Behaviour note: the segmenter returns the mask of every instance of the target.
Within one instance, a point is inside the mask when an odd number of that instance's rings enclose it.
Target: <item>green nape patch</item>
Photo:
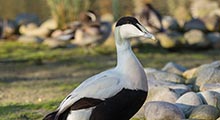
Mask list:
[[[51,111],[56,109],[59,104],[59,102],[57,101],[50,101],[50,102],[35,104],[15,104],[1,105],[0,108],[0,120],[41,120],[45,114]]]

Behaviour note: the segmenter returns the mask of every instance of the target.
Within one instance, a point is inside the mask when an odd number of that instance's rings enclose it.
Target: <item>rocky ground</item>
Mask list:
[[[160,70],[152,68],[146,68],[145,71],[148,78],[149,92],[148,97],[145,104],[136,116],[137,118],[141,117],[150,120],[165,120],[163,119],[170,120],[193,119],[216,120],[220,117],[220,76],[219,71],[220,61],[214,61],[214,62],[198,66],[194,68],[188,69],[180,65],[170,62],[168,63]]]
[[[55,109],[65,96],[84,80],[90,76],[112,67],[116,64],[115,50],[101,47],[95,48],[96,54],[85,54],[81,48],[73,49],[51,49],[44,46],[32,44],[22,44],[15,42],[0,42],[0,97],[0,115],[1,119],[11,119],[24,120],[41,119],[47,113]],[[218,78],[220,54],[219,50],[207,50],[192,52],[194,51],[170,52],[163,49],[159,49],[148,45],[144,45],[134,49],[135,53],[138,57],[146,69],[145,70],[149,80],[149,93],[146,103],[138,114],[134,118],[141,119],[145,117],[151,120],[155,117],[167,116],[167,120],[169,117],[184,118],[198,118],[194,114],[204,115],[207,114],[212,118],[216,118],[219,107],[218,89],[219,85],[215,83],[220,81]],[[153,116],[152,113],[157,112],[162,114],[160,116]],[[204,107],[203,111],[198,111],[197,107]],[[212,110],[212,114],[207,113],[207,109]],[[155,108],[160,105],[159,109]],[[154,112],[149,112],[154,110],[156,111]],[[202,114],[197,112],[204,112]]]

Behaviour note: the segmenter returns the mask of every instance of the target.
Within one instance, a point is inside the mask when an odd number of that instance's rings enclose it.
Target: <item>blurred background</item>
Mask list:
[[[60,47],[86,46],[95,43],[104,43],[107,39],[112,37],[111,32],[112,25],[116,20],[122,16],[128,15],[137,17],[145,26],[150,32],[155,33],[160,42],[156,45],[169,49],[176,49],[185,47],[190,48],[219,48],[219,27],[220,22],[219,21],[219,0],[204,0],[200,1],[188,0],[171,0],[159,1],[155,0],[123,1],[109,0],[111,1],[86,0],[82,2],[79,0],[58,0],[50,1],[40,0],[36,1],[32,0],[27,1],[23,0],[19,1],[19,3],[10,0],[6,2],[1,1],[0,16],[0,38],[7,41],[17,40],[24,43],[29,42],[43,44],[53,48]],[[85,33],[80,35],[82,29]],[[88,36],[94,36],[88,40]],[[85,40],[78,40],[83,38],[87,39]],[[90,41],[90,43],[86,43],[85,41]],[[91,30],[97,31],[92,33]],[[196,38],[192,36],[199,36]],[[139,42],[143,42],[140,39]]]
[[[65,96],[84,80],[90,76],[112,67],[116,64],[116,58],[113,31],[116,20],[123,16],[134,16],[152,33],[156,36],[159,42],[151,42],[142,38],[138,38],[131,41],[133,49],[135,53],[142,63],[144,67],[149,68],[161,69],[168,63],[174,63],[182,66],[186,69],[178,75],[188,80],[188,77],[183,74],[185,70],[190,70],[199,66],[220,60],[220,0],[6,0],[0,0],[0,119],[17,120],[30,120],[41,119],[48,112],[54,110]],[[194,85],[194,82],[189,83]]]

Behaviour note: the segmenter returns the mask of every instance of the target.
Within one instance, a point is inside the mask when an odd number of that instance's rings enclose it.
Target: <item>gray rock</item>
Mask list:
[[[181,96],[185,93],[190,91],[191,89],[187,86],[183,84],[176,84],[168,82],[157,80],[150,79],[148,76],[148,86],[149,90],[151,90],[162,87],[169,88],[169,91],[171,91],[175,93],[177,93],[175,94],[179,97]]]
[[[210,83],[220,83],[220,61],[216,61],[210,64],[206,64],[202,65],[198,68],[197,73],[196,85],[201,87],[205,84]]]
[[[192,92],[187,92],[189,93],[186,93],[180,97],[179,98],[176,102],[176,105],[182,110],[185,115],[185,116],[189,116],[193,109],[195,107],[199,105],[202,105],[203,104],[202,101],[196,93]]]
[[[149,91],[147,99],[145,103],[149,102],[150,101],[165,101],[171,103],[175,103],[175,102],[178,98],[179,97],[183,94],[190,91],[190,88],[183,84],[176,84],[168,82],[157,80],[153,80],[149,78],[148,79],[148,85]],[[142,120],[142,119],[144,120],[144,107],[142,106],[140,110],[135,114],[133,118],[136,118]]]
[[[145,120],[144,111],[144,104],[134,116],[133,116],[131,120],[134,120],[132,119],[137,120]]]
[[[220,93],[212,91],[203,91],[205,92],[201,92],[197,93],[202,100],[204,104],[212,105],[213,106],[219,109],[220,111]]]
[[[220,113],[218,109],[212,106],[208,105],[199,105],[201,106],[196,106],[198,107],[194,108],[190,116],[188,117],[191,119],[195,119],[210,120],[215,120],[219,117]]]
[[[173,104],[166,102],[159,101],[155,101],[153,102],[149,102],[144,106],[145,110],[145,118],[148,120],[180,120],[185,118],[183,113],[182,112],[178,107]]]
[[[148,78],[149,76],[151,79],[165,81],[175,83],[184,83],[185,80],[181,77],[173,73],[169,73],[164,71],[157,70],[155,69],[147,68],[146,67],[145,72]]]
[[[170,62],[166,64],[162,69],[162,71],[164,71],[177,74],[180,75],[184,74],[182,73],[187,70],[186,68],[180,65],[173,62]]]
[[[186,22],[192,19],[191,14],[190,16],[190,12],[187,6],[183,5],[179,5],[175,6],[175,11],[173,7],[173,9],[172,13],[177,20],[179,25],[181,26],[182,29],[185,23]]]
[[[9,38],[13,35],[14,35],[14,34],[16,30],[17,26],[14,21],[10,20],[1,20],[0,23],[1,21],[0,30],[1,28],[0,38],[8,39]]]
[[[24,25],[21,25],[19,29],[19,32],[23,35],[30,36],[34,36],[42,38],[46,38],[50,33],[52,31],[46,28],[40,27],[34,28],[30,28]]]
[[[215,15],[211,16],[207,16],[204,18],[202,18],[202,20],[204,23],[208,31],[213,32],[217,32],[219,30],[220,20],[219,16]]]
[[[175,103],[175,102],[178,98],[179,97],[185,93],[190,91],[190,88],[183,84],[176,84],[168,82],[156,80],[148,79],[148,85],[149,91],[147,99],[145,103],[145,104],[150,101],[163,101],[171,103]],[[143,118],[144,120],[144,106],[142,106],[140,110],[132,117],[135,118],[142,120]]]
[[[218,5],[217,1],[205,0],[198,0],[200,1],[196,0],[193,0],[191,6],[191,12],[193,17],[196,18],[203,18],[209,16],[210,13],[215,10],[219,8]]]
[[[176,19],[170,16],[164,16],[162,20],[162,22],[164,29],[175,30],[179,30],[180,28],[180,27]]]
[[[179,97],[175,92],[174,90],[168,87],[163,86],[159,86],[157,87],[151,87],[148,92],[147,102],[148,101],[164,101],[172,103],[176,103],[175,102],[178,98]]]
[[[66,41],[60,40],[53,38],[48,38],[44,40],[43,44],[46,45],[51,48],[56,48],[63,47],[67,47],[68,42]]]
[[[189,47],[200,48],[205,48],[210,47],[210,41],[208,41],[205,37],[204,33],[202,31],[198,30],[191,30],[189,31],[184,34],[184,39],[185,37],[187,44],[188,42]]]
[[[175,102],[177,103],[189,105],[194,106],[202,105],[203,104],[201,99],[200,98],[196,93],[192,92],[188,92],[184,94]]]
[[[200,87],[200,91],[219,91],[220,89],[220,83],[215,83],[211,84],[204,84],[204,85]]]
[[[18,42],[25,43],[39,43],[43,42],[43,39],[39,38],[40,37],[28,36],[23,35],[18,38]]]
[[[19,33],[23,35],[24,33],[25,35],[24,31],[27,30],[25,31],[30,31],[31,32],[33,30],[37,29],[39,26],[37,24],[33,23],[27,23],[29,24],[21,25],[20,25],[19,29]]]
[[[189,105],[178,103],[174,104],[181,110],[182,110],[182,111],[184,114],[186,118],[188,118],[192,111],[196,106]]]
[[[218,49],[220,49],[220,33],[219,32],[215,32],[213,33],[208,33],[206,37],[208,41],[209,40],[211,43],[213,48]]]
[[[181,43],[182,35],[180,33],[176,32],[170,32],[166,33],[160,33],[156,35],[156,37],[159,41],[161,46],[164,48],[168,49],[175,48],[181,45]]]
[[[198,68],[192,68],[190,69],[185,71],[182,75],[186,80],[185,79],[185,84],[194,84],[195,82],[196,76],[197,78],[197,73],[196,73]]]
[[[198,19],[193,19],[189,21],[184,24],[184,29],[185,31],[196,30],[194,29],[202,31],[207,31],[206,27],[203,21],[202,21]]]
[[[57,29],[58,25],[56,21],[53,19],[49,19],[45,21],[41,24],[41,28],[43,28],[53,30]]]

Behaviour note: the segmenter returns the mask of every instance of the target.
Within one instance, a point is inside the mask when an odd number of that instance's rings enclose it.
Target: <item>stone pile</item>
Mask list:
[[[30,14],[20,14],[14,19],[16,20],[1,20],[0,18],[0,40],[17,40],[18,42],[27,43],[32,43],[43,44],[48,46],[52,48],[63,47],[74,47],[76,46],[71,43],[74,43],[75,39],[75,34],[77,30],[81,30],[87,32],[80,37],[84,38],[84,36],[86,36],[90,37],[92,33],[93,37],[92,35],[93,39],[98,34],[99,36],[99,31],[102,36],[104,30],[107,31],[105,26],[102,24],[105,22],[98,21],[98,20],[93,23],[85,23],[82,21],[74,21],[68,24],[67,25],[65,29],[62,29],[58,28],[58,24],[57,23],[54,19],[50,19],[46,20],[43,22],[40,21],[37,16]],[[95,31],[97,31],[96,35],[93,35]],[[104,39],[107,39],[108,35],[104,36],[107,37]],[[96,26],[98,26],[101,28],[96,28]],[[109,33],[112,31],[108,29]],[[104,29],[103,31],[100,30]],[[94,42],[96,42],[95,39]]]
[[[217,1],[207,0],[192,0],[192,2],[190,6],[190,9],[185,9],[183,10],[182,6],[178,7],[175,12],[175,17],[168,16],[164,16],[162,21],[163,25],[166,30],[164,33],[160,33],[156,35],[160,42],[160,45],[164,48],[168,49],[187,48],[197,49],[210,48],[220,49],[220,6],[218,2]],[[189,15],[183,15],[187,13],[189,13]]]
[[[161,70],[157,70],[152,68],[146,68],[145,70],[148,80],[148,96],[145,103],[140,110],[134,117],[135,118],[150,120],[175,120],[190,119],[194,119],[215,120],[220,119],[220,61],[216,61],[209,64],[205,64],[195,68],[190,69],[186,69],[186,68],[182,66],[172,62],[166,64]]]
[[[172,49],[176,50],[180,48],[195,49],[200,49],[209,48],[220,49],[220,7],[219,2],[212,0],[192,0],[189,8],[184,8],[184,6],[177,7],[174,12],[174,16],[162,16],[162,24],[164,28],[164,32],[154,33],[156,37],[159,41],[157,45],[166,49]],[[65,29],[58,29],[57,22],[51,19],[41,22],[37,16],[28,14],[21,14],[16,17],[15,20],[4,20],[0,19],[0,39],[18,40],[19,42],[28,43],[41,43],[47,45],[52,48],[61,47],[71,47],[71,43],[74,43],[74,38],[76,31],[77,27],[79,27],[81,21],[69,23]],[[139,39],[140,43],[143,43],[143,39]],[[111,38],[108,40],[113,40],[112,35]],[[103,14],[103,20],[105,17]],[[156,43],[149,43],[152,44]],[[115,42],[109,42],[114,43]]]

